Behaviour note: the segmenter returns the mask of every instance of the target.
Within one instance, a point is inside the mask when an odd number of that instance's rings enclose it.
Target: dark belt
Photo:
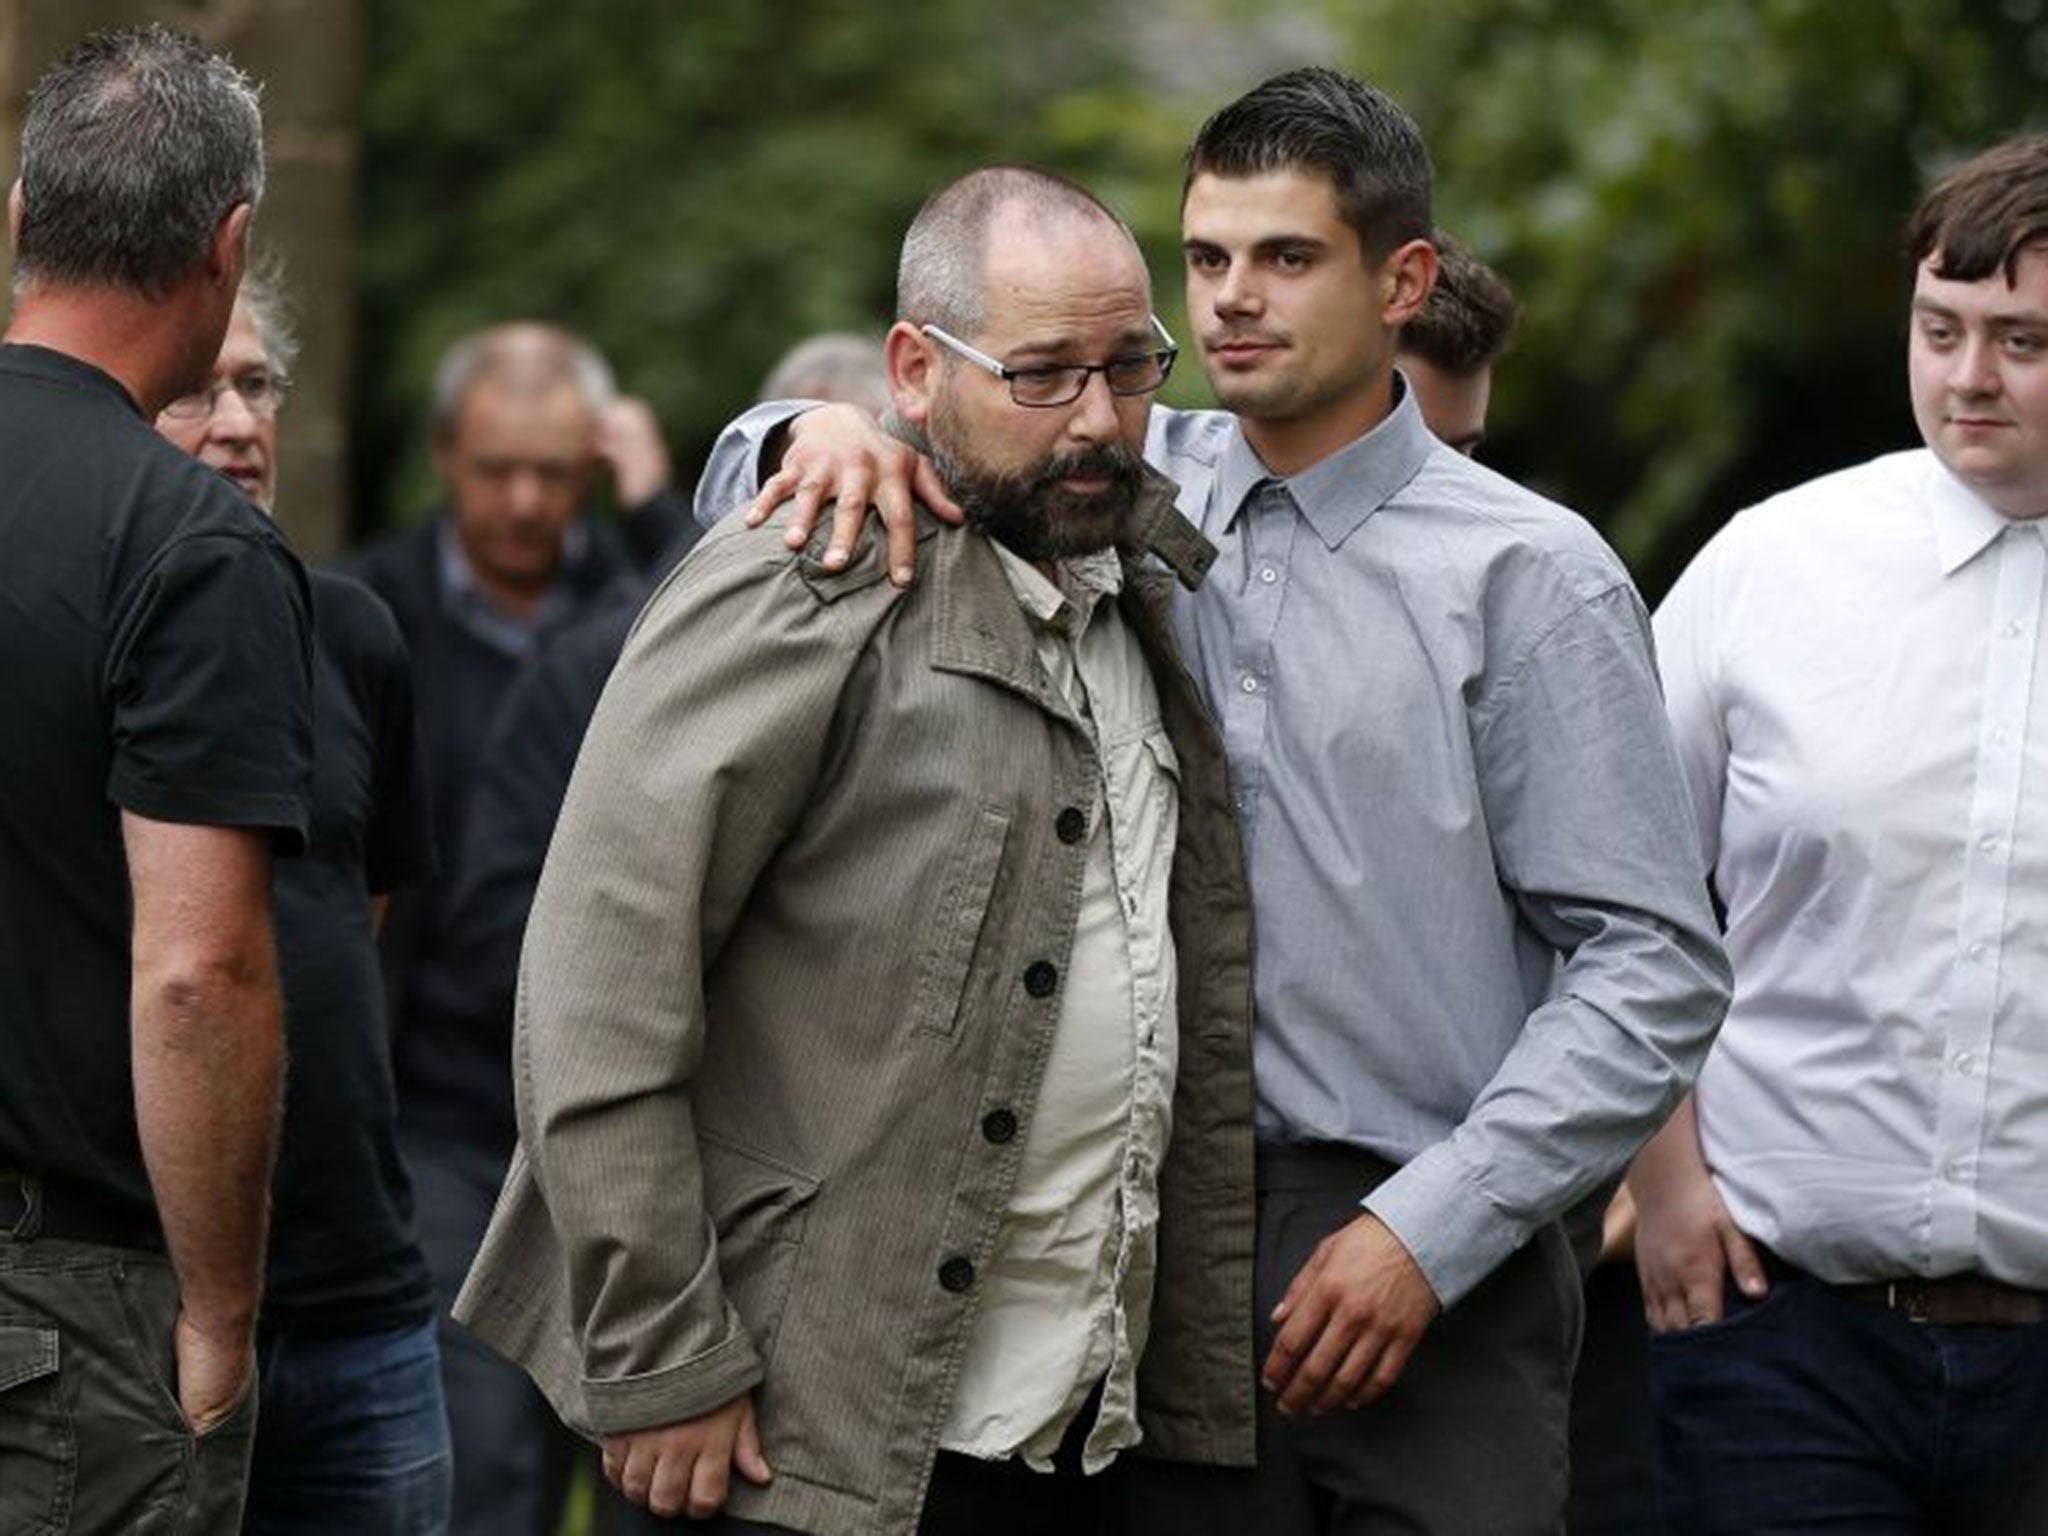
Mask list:
[[[131,1206],[85,1190],[60,1178],[0,1169],[0,1239],[31,1240],[38,1237],[164,1252],[166,1244],[160,1226],[153,1213],[135,1211]]]
[[[2017,1287],[1973,1272],[1936,1278],[1906,1277],[1889,1280],[1838,1284],[1822,1281],[1759,1245],[1767,1273],[1776,1278],[1802,1278],[1850,1301],[1887,1310],[1916,1323],[1944,1326],[2024,1327],[2048,1321],[2048,1292]]]

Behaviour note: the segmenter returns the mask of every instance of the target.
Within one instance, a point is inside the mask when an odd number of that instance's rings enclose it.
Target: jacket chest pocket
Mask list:
[[[987,921],[1011,821],[1006,812],[983,805],[977,808],[967,832],[951,853],[936,906],[930,909],[928,941],[920,962],[910,1005],[915,1033],[949,1037],[955,1034],[970,966]]]

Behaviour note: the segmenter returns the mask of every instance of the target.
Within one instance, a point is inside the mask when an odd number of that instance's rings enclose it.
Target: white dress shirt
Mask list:
[[[1698,1087],[1699,1131],[1708,1164],[1738,1226],[1797,1265],[1835,1283],[1976,1271],[2013,1284],[2048,1289],[2048,668],[2040,661],[2047,552],[2040,528],[2000,517],[1923,451],[1891,455],[1799,487],[1739,515],[1701,553],[1655,616],[1673,726],[1716,884],[1726,903],[1736,999]]]

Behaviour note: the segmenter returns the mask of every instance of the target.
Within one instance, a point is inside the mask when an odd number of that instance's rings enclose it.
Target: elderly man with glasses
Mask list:
[[[290,1062],[276,1174],[264,1304],[256,1341],[260,1414],[243,1536],[421,1536],[447,1529],[452,1467],[430,1278],[414,1232],[412,1186],[398,1152],[388,1019],[375,933],[387,892],[427,879],[433,868],[431,814],[405,644],[387,606],[362,584],[328,571],[310,572],[314,639],[314,767],[308,849],[276,867],[272,904]],[[275,510],[278,416],[296,347],[274,277],[246,274],[210,379],[157,413],[158,432],[230,481],[267,515]]]
[[[1141,1438],[1158,1454],[1214,1461],[1250,1445],[1250,926],[1219,741],[1174,650],[1167,600],[1174,579],[1198,583],[1212,553],[1140,458],[1151,401],[1174,357],[1151,314],[1149,279],[1129,231],[1081,188],[1037,171],[975,172],[932,197],[907,234],[888,358],[897,432],[925,446],[972,529],[925,528],[924,581],[891,584],[877,549],[839,571],[736,519],[707,538],[647,606],[596,711],[542,876],[523,959],[516,1039],[521,1150],[457,1315],[529,1369],[565,1417],[605,1442],[606,1470],[634,1501],[726,1531],[1016,1532],[1090,1528],[1098,1473]]]

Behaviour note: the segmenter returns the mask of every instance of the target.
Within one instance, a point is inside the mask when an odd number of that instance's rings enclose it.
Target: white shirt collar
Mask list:
[[[2017,521],[2003,516],[1955,477],[1939,459],[1929,455],[1927,495],[1932,512],[1936,548],[1944,577],[1952,575],[1980,554]]]

